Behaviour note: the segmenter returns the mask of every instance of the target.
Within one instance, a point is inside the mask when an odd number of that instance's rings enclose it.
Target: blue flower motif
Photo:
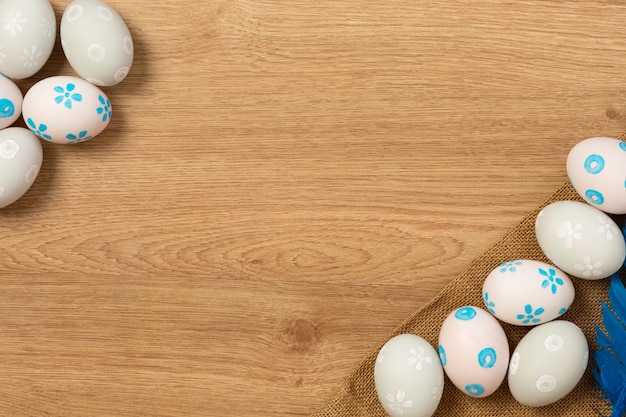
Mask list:
[[[556,294],[558,286],[563,286],[564,282],[562,278],[556,276],[556,272],[553,268],[549,268],[547,271],[539,267],[539,273],[546,278],[542,283],[542,288],[550,287],[552,294]]]
[[[528,304],[524,306],[524,314],[518,314],[516,318],[524,324],[528,324],[532,322],[534,324],[539,323],[542,319],[538,317],[546,311],[542,307],[538,308],[533,311],[532,305]]]
[[[619,144],[620,148],[624,151],[626,151],[626,142],[620,142]]]
[[[516,272],[518,266],[522,265],[522,261],[512,261],[510,262],[504,263],[500,265],[501,269],[500,270],[501,273],[505,273],[508,271],[514,273]]]
[[[84,131],[80,131],[78,135],[77,135],[70,133],[66,135],[66,139],[67,139],[72,142],[68,142],[68,143],[73,144],[81,142],[86,141],[92,138],[92,136],[88,136],[87,134],[87,130],[82,130]]]
[[[567,309],[568,308],[564,307],[560,309],[558,313],[560,315],[564,314],[567,310]]]
[[[490,313],[495,314],[495,312],[494,307],[496,306],[495,302],[489,300],[489,295],[486,291],[483,297],[484,302],[487,308]]]
[[[64,105],[67,109],[71,109],[73,101],[77,102],[81,102],[83,98],[81,94],[74,92],[76,86],[72,83],[68,83],[65,87],[59,86],[54,87],[55,92],[59,93],[59,95],[55,97],[55,102],[58,104],[64,103]]]
[[[41,124],[37,125],[32,119],[33,118],[29,118],[28,117],[27,122],[29,129],[39,137],[48,140],[52,140],[52,138],[49,134],[45,133],[48,129],[47,125],[43,124]]]
[[[102,116],[102,122],[105,122],[112,117],[111,103],[109,99],[105,99],[102,95],[98,95],[98,99],[101,104],[101,106],[96,109],[97,113]]]
[[[443,366],[446,366],[447,362],[447,359],[445,350],[443,346],[442,345],[438,345],[438,349],[440,360]]]

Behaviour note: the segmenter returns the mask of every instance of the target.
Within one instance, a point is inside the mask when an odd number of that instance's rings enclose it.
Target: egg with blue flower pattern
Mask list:
[[[464,306],[452,312],[444,321],[440,329],[438,350],[445,373],[456,387],[469,396],[478,398],[487,397],[497,390],[505,378],[509,360],[509,344],[505,333],[499,322],[485,310],[474,306]]]
[[[553,320],[566,312],[574,300],[575,290],[571,279],[561,270],[549,264],[534,260],[518,259],[505,262],[493,269],[486,278],[483,284],[483,300],[488,311],[501,321],[518,326],[533,326]]]
[[[626,214],[626,143],[614,138],[606,137],[592,137],[584,140],[575,145],[570,151],[567,158],[566,167],[567,173],[572,185],[577,192],[586,202],[600,210],[612,214]]]
[[[109,124],[112,114],[111,102],[105,93],[94,85],[80,78],[69,76],[54,76],[42,80],[32,86],[24,97],[22,108],[23,119],[30,130],[43,140],[61,144],[73,144],[90,140],[102,132]]]

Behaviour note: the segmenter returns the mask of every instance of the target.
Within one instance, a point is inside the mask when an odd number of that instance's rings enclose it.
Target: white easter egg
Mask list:
[[[37,177],[42,164],[43,156],[42,146],[40,140],[28,130],[20,127],[10,127],[0,131],[0,208],[6,207],[16,201],[25,194],[34,182]]]
[[[483,285],[483,298],[486,308],[497,318],[507,323],[522,326],[532,326],[550,321],[564,314],[573,302],[575,293],[574,287],[569,277],[561,270],[543,262],[532,260],[514,260],[502,264],[491,271],[486,278]]]
[[[465,306],[453,311],[444,321],[440,331],[438,351],[445,373],[458,389],[473,397],[486,397],[496,391],[503,381],[506,375],[509,359],[509,346],[505,332],[497,320],[485,310],[471,306]]]
[[[19,117],[21,115],[23,98],[22,94],[19,88],[16,84],[6,77],[0,75],[0,129],[3,129],[12,125]]]
[[[374,377],[375,387],[380,403],[390,416],[419,417],[431,417],[435,412],[441,399],[444,383],[444,373],[437,353],[434,349],[425,339],[413,334],[402,334],[389,339],[378,353],[374,369]]]
[[[626,244],[622,232],[613,220],[605,213],[587,204],[573,201],[558,201],[547,206],[538,214],[535,224],[536,238],[545,255],[558,267],[570,275],[580,278],[593,280],[605,278],[614,274],[623,264],[626,257]]]
[[[86,141],[100,134],[110,122],[112,111],[110,100],[98,87],[80,78],[68,76],[55,76],[41,80],[30,88],[24,98],[22,111],[24,120],[29,129],[42,139],[55,143],[66,144],[72,144]]]
[[[522,404],[533,407],[539,407],[554,403],[567,395],[580,381],[587,367],[589,358],[589,350],[585,336],[579,327],[569,321],[557,320],[540,325],[534,328],[524,336],[512,354],[508,374],[508,384],[513,397]]]
[[[0,73],[15,79],[23,79],[32,76],[42,68],[49,58],[53,49],[56,36],[56,18],[52,7],[48,0],[1,0],[0,5]]]
[[[579,195],[593,206],[605,212],[613,214],[626,214],[626,143],[614,138],[606,137],[592,137],[584,140],[575,145],[569,152],[566,163],[567,173],[572,185]]]
[[[66,9],[63,15],[60,26],[60,33],[62,48],[72,68],[82,77],[93,84],[101,86],[113,86],[122,81],[127,75],[132,65],[134,54],[134,44],[127,25],[116,11],[105,3],[99,0],[75,0]]]

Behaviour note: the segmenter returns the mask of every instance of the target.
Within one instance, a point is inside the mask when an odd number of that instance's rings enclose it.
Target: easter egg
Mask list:
[[[390,416],[419,417],[431,417],[435,412],[441,399],[444,383],[444,373],[436,351],[425,339],[413,334],[401,334],[392,338],[384,344],[377,356],[374,369],[374,377],[375,387],[379,401],[385,410]]]
[[[579,195],[588,203],[602,211],[613,214],[626,214],[626,143],[614,138],[606,137],[592,137],[584,140],[575,145],[569,152],[566,163],[567,173],[572,185]]]
[[[558,320],[535,327],[524,336],[515,349],[511,357],[508,375],[508,384],[513,397],[522,404],[533,407],[539,407],[554,403],[567,395],[580,381],[588,365],[589,351],[585,336],[579,327],[569,321]]]
[[[42,68],[49,58],[53,49],[56,35],[56,18],[52,7],[48,0],[1,0],[0,5],[0,73],[15,79],[25,79],[35,74]]]
[[[36,179],[42,164],[43,156],[42,146],[40,140],[28,130],[20,127],[10,127],[0,131],[0,209],[13,203],[23,196],[29,189]]]
[[[574,201],[559,201],[548,205],[538,214],[535,224],[536,238],[545,255],[558,267],[572,276],[585,279],[601,279],[613,275],[623,264],[626,257],[626,242],[620,229],[612,219],[605,213],[587,204]]]
[[[68,76],[54,76],[42,80],[32,86],[24,96],[23,105],[23,118],[28,128],[39,137],[47,141],[63,144],[72,144],[86,141],[100,134],[107,126],[111,120],[112,110],[110,101],[106,94],[92,84],[80,78]]]
[[[575,293],[574,287],[569,277],[561,270],[543,262],[532,260],[513,260],[500,265],[490,272],[483,283],[483,298],[486,308],[496,317],[506,323],[522,326],[532,326],[550,321],[564,314],[573,302]]]
[[[0,130],[10,126],[18,119],[21,114],[23,97],[21,92],[17,85],[7,78],[3,76],[0,76]]]
[[[485,397],[495,392],[505,378],[509,359],[509,347],[506,335],[501,326],[495,318],[485,310],[471,306],[464,306],[451,313],[444,321],[440,330],[438,351],[445,373],[457,388],[463,392],[473,397]]]
[[[116,11],[105,3],[99,0],[75,0],[66,9],[62,17],[60,25],[60,34],[62,47],[68,61],[72,67],[81,77],[98,86],[113,86],[122,81],[127,75],[132,65],[134,53],[134,44],[127,25]]]

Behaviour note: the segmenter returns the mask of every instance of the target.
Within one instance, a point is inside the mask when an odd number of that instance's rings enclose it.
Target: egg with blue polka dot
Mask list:
[[[566,165],[567,173],[572,186],[586,202],[604,212],[612,214],[626,214],[626,142],[610,137],[593,137],[584,140],[575,145],[568,154]]]
[[[18,119],[21,114],[23,98],[21,91],[17,85],[7,77],[0,76],[0,130],[10,126]]]
[[[463,306],[450,313],[444,321],[440,330],[438,345],[439,356],[445,372],[453,384],[464,393],[472,397],[480,398],[489,396],[499,388],[506,375],[509,359],[509,344],[505,333],[499,322],[489,312],[474,306]]]

